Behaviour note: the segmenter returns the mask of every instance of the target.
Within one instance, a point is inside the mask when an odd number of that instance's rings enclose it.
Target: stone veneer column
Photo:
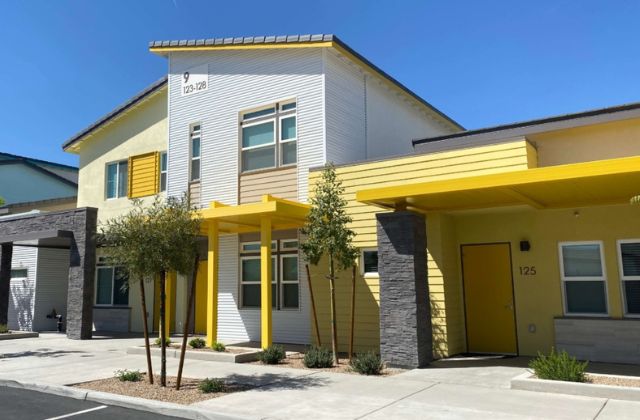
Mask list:
[[[0,246],[0,324],[8,324],[8,311],[10,295],[10,289],[11,269],[13,249],[13,243],[2,243]]]
[[[86,211],[77,211],[72,215],[73,235],[70,248],[70,260],[68,290],[66,330],[68,339],[92,339],[94,286],[95,278],[96,253],[97,209],[87,207]]]
[[[380,293],[380,347],[382,359],[390,366],[409,368],[423,367],[432,361],[432,331],[427,278],[426,231],[425,216],[408,211],[398,211],[391,213],[376,213],[378,246]]]

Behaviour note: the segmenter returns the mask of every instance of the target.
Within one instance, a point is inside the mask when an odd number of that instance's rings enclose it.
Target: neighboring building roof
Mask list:
[[[250,37],[215,38],[192,40],[175,40],[153,41],[149,43],[149,51],[163,55],[173,51],[186,51],[232,49],[253,49],[288,48],[333,47],[360,62],[435,113],[458,129],[465,129],[461,125],[439,110],[354,50],[336,36],[331,34],[320,34],[312,35],[301,35],[259,36]]]
[[[532,134],[579,127],[600,123],[611,122],[640,117],[640,102],[632,103],[586,111],[549,117],[514,123],[483,128],[445,135],[413,140],[413,145],[421,151],[433,151],[469,145],[479,145]]]
[[[71,147],[82,140],[86,137],[113,120],[119,116],[136,107],[144,101],[158,92],[167,85],[167,76],[164,77],[155,82],[119,106],[109,113],[105,115],[89,126],[79,132],[63,143],[62,149],[66,151]]]
[[[78,183],[78,168],[73,166],[22,156],[1,152],[0,153],[0,165],[23,164],[37,171],[50,176],[64,183],[77,187]]]

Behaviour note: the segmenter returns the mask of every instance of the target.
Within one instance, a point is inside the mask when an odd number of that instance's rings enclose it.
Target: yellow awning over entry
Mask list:
[[[486,208],[521,205],[525,204],[539,209],[629,203],[630,198],[640,193],[640,156],[562,165],[447,180],[415,183],[357,191],[356,197],[358,201],[385,208],[398,209],[406,208],[421,211],[441,211]]]
[[[271,230],[279,230],[297,228],[301,227],[305,222],[310,206],[306,204],[278,198],[268,195],[263,195],[261,202],[251,203],[232,206],[225,205],[218,202],[212,202],[210,208],[200,210],[200,214],[203,219],[203,223],[205,230],[209,222],[216,221],[220,232],[225,233],[235,233],[260,232],[261,222],[264,217],[271,219]]]

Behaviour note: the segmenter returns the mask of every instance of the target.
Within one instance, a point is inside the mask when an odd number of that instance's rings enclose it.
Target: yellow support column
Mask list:
[[[207,335],[206,340],[207,346],[211,347],[217,339],[218,298],[219,245],[219,233],[217,220],[209,222],[208,237],[207,286]]]
[[[165,280],[165,293],[166,297],[165,308],[165,321],[166,319],[165,331],[166,337],[170,337],[172,330],[175,330],[176,301],[177,272],[167,272]]]
[[[271,282],[272,272],[271,239],[271,219],[264,216],[261,220],[261,296],[261,345],[263,349],[269,347],[272,343],[272,286]]]

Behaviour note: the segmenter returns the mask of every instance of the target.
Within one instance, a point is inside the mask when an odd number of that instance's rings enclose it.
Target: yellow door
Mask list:
[[[199,264],[196,281],[195,300],[195,333],[200,334],[206,334],[207,324],[207,261],[201,261]]]
[[[484,353],[517,354],[517,347],[510,247],[508,243],[499,244],[467,245],[462,246],[462,259],[465,305],[467,340],[468,351],[474,353]]]

